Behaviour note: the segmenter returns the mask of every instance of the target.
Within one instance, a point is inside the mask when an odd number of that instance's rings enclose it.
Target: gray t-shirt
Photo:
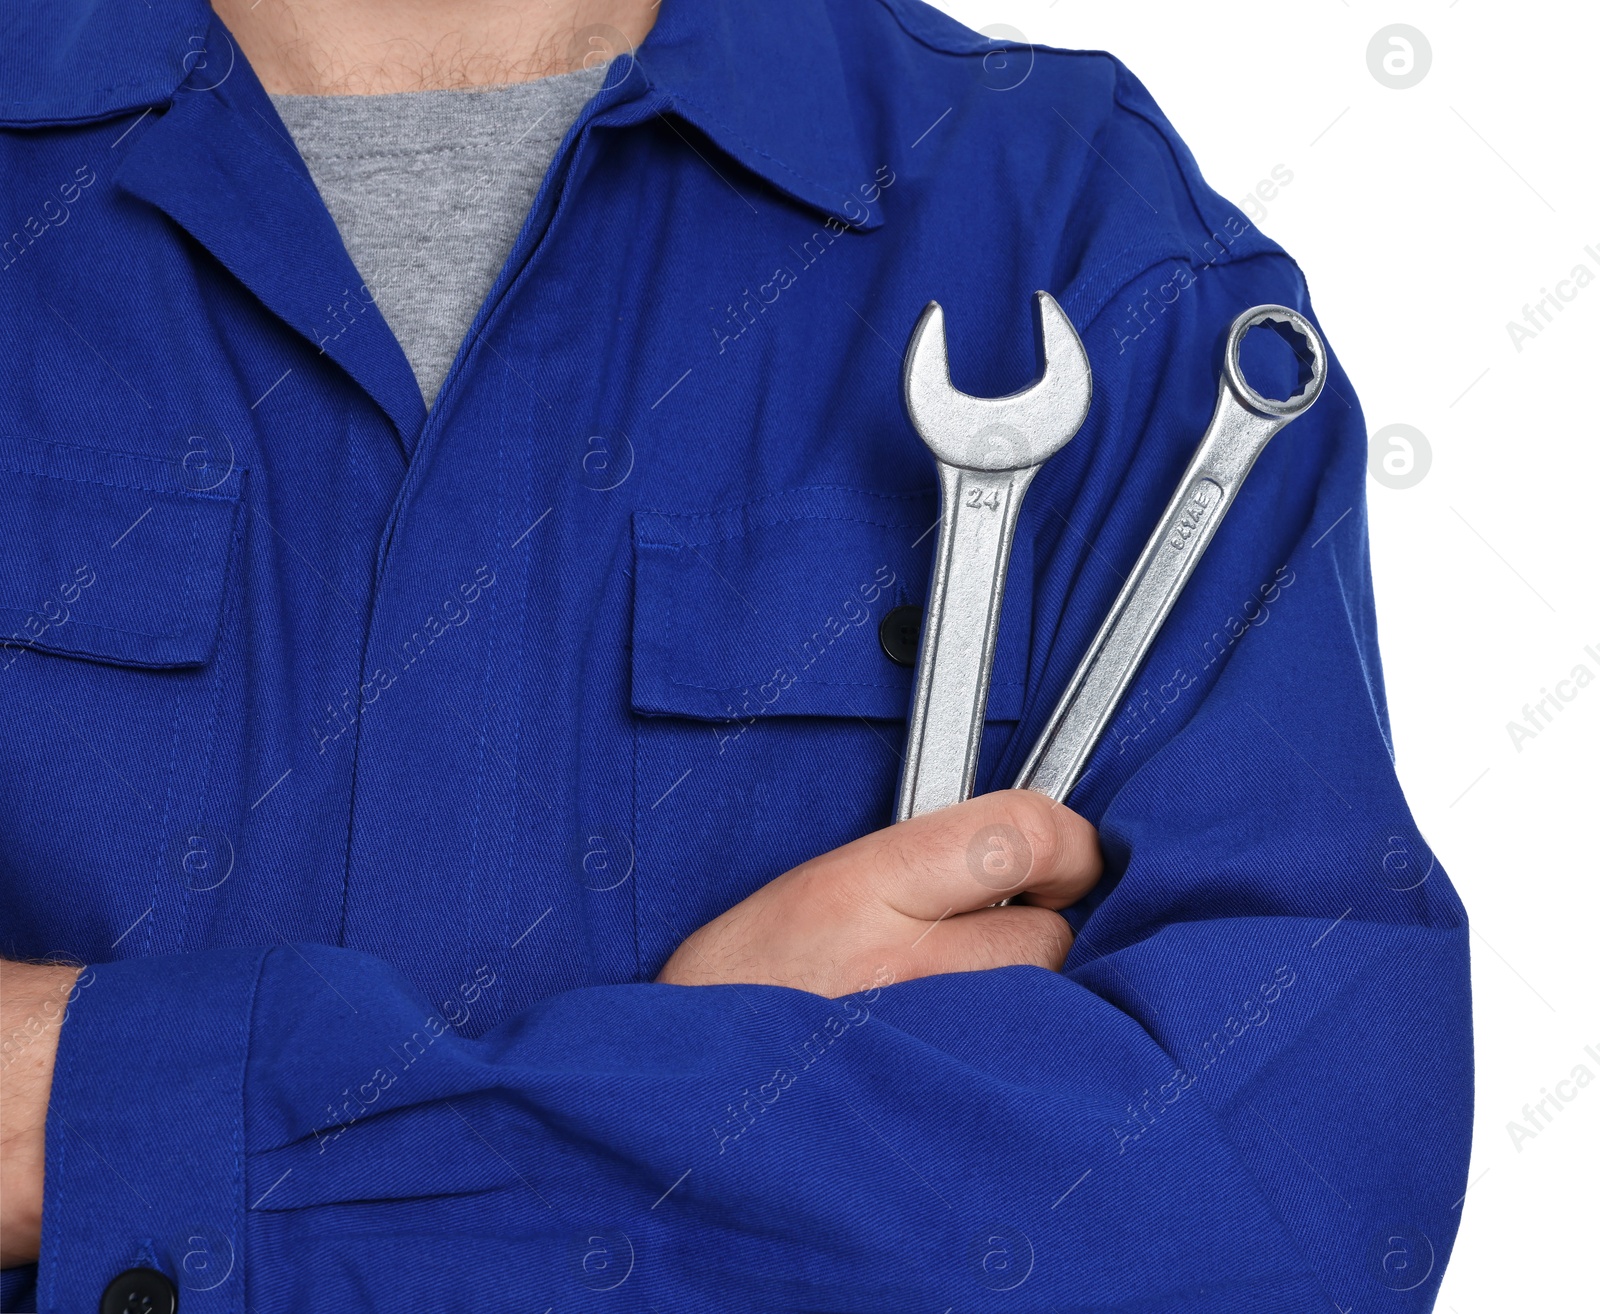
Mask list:
[[[604,65],[527,82],[479,89],[334,96],[275,95],[271,98],[301,153],[353,261],[408,358],[430,408],[470,324],[508,256],[562,137],[605,79]]]

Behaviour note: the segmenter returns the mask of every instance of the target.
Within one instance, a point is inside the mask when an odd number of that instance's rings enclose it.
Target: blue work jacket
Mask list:
[[[87,963],[62,1032],[51,1097],[41,1262],[6,1274],[5,1308],[87,1312],[117,1273],[143,1265],[175,1282],[184,1314],[332,1311],[1398,1311],[1430,1307],[1461,1215],[1472,1101],[1466,918],[1397,787],[1375,632],[1363,500],[1366,436],[1352,385],[1335,361],[1322,400],[1268,446],[1069,802],[1099,828],[1108,874],[1070,918],[1081,933],[1061,974],[1027,967],[877,984],[841,1001],[775,987],[669,987],[652,980],[683,937],[795,864],[890,823],[912,681],[878,634],[888,611],[924,601],[938,512],[934,465],[903,413],[900,358],[923,304],[944,304],[956,385],[1001,396],[1035,375],[1031,294],[1052,291],[1081,332],[1094,373],[1088,422],[1027,495],[1006,595],[978,787],[1009,784],[1149,533],[1213,411],[1227,326],[1257,302],[1311,310],[1299,267],[1212,188],[1141,83],[1107,54],[996,46],[915,0],[665,0],[653,31],[573,124],[431,410],[261,85],[219,21],[196,0],[33,0],[0,22],[0,238],[0,953]]]

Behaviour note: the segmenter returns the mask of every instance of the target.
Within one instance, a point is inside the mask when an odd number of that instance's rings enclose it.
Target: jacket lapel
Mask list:
[[[203,90],[180,87],[167,110],[143,127],[116,177],[120,188],[162,210],[200,243],[271,311],[339,365],[390,416],[409,458],[427,415],[422,396],[404,353],[371,299],[306,168],[243,56],[234,61],[218,85]],[[218,24],[215,45],[228,42]]]

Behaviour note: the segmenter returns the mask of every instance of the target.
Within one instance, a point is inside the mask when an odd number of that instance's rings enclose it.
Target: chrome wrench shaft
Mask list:
[[[926,307],[912,335],[903,374],[904,399],[913,425],[938,462],[941,494],[941,518],[924,620],[905,758],[895,816],[898,821],[967,799],[974,785],[1008,562],[1023,497],[1038,468],[1074,436],[1087,413],[1091,385],[1087,357],[1071,323],[1048,292],[1035,295],[1035,321],[1043,374],[1031,387],[1002,398],[979,398],[957,391],[950,380],[942,310],[936,301]]]
[[[1063,802],[1080,778],[1090,756],[1167,617],[1268,440],[1314,403],[1327,377],[1325,348],[1314,328],[1297,311],[1266,304],[1241,313],[1229,330],[1218,397],[1212,420],[1161,519],[1014,782]],[[1250,328],[1268,323],[1286,325],[1303,339],[1310,353],[1310,381],[1287,402],[1261,396],[1244,378],[1239,356],[1241,342]]]

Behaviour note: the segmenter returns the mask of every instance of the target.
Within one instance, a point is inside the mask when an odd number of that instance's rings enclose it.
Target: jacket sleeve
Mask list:
[[[176,1277],[185,1314],[375,1309],[1308,1311],[1429,1309],[1456,1229],[1467,1158],[1472,1089],[1465,914],[1410,817],[1393,769],[1376,647],[1363,506],[1365,434],[1350,382],[1336,365],[1319,404],[1274,439],[1219,533],[1072,801],[1099,826],[1109,869],[1099,891],[1071,917],[1082,930],[1063,974],[1020,968],[888,984],[836,1002],[781,988],[613,984],[550,997],[477,1039],[460,1037],[384,962],[336,947],[288,944],[101,965],[64,1027],[51,1108],[41,1309],[90,1310],[109,1276],[141,1260]],[[1162,266],[1092,313],[1067,301],[1092,355],[1096,393],[1078,464],[1046,471],[1027,505],[1036,568],[1029,710],[1013,735],[998,727],[984,762],[990,788],[1009,781],[1181,472],[1215,400],[1221,338],[1236,312],[1262,300],[1307,307],[1298,271],[1284,256]]]

